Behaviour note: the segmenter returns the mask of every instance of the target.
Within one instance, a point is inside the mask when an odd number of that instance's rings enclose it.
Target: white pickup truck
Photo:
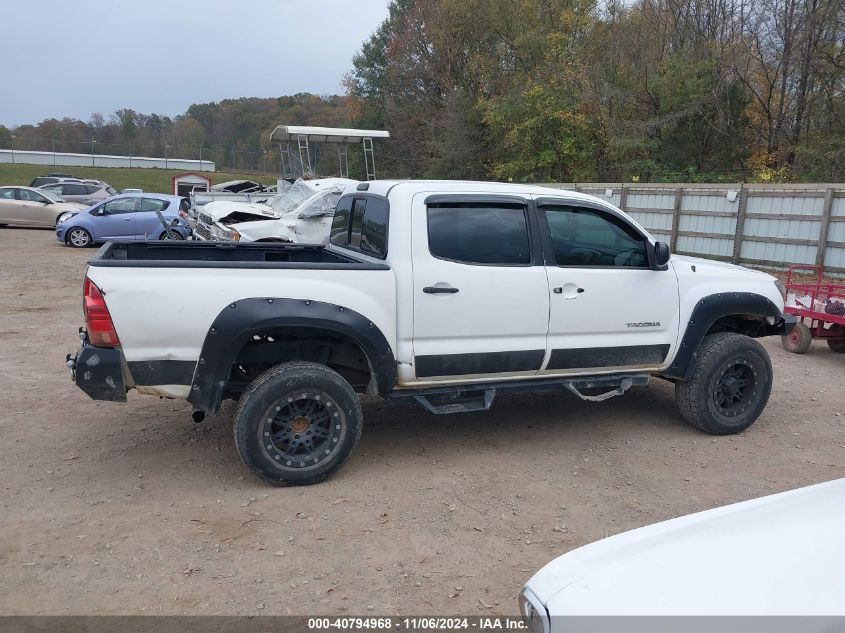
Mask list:
[[[272,484],[314,484],[337,470],[353,451],[363,429],[359,393],[419,403],[435,414],[487,409],[498,392],[566,389],[584,399],[601,400],[657,376],[674,383],[681,416],[700,430],[714,434],[736,433],[750,426],[764,410],[772,386],[772,367],[766,351],[753,338],[787,333],[795,321],[783,312],[782,291],[770,275],[718,262],[675,256],[627,215],[603,200],[577,193],[526,185],[440,181],[375,181],[349,186],[338,203],[328,245],[153,242],[107,243],[91,260],[84,283],[85,328],[82,349],[67,361],[77,385],[94,399],[124,401],[128,390],[190,401],[197,422],[227,399],[239,399],[233,430],[241,458],[257,476]]]

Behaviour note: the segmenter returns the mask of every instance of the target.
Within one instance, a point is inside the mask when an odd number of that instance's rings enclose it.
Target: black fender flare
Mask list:
[[[378,394],[384,394],[391,390],[397,382],[397,368],[392,349],[384,335],[374,323],[354,310],[334,304],[311,300],[266,297],[244,299],[231,303],[217,315],[206,335],[194,374],[188,399],[197,409],[210,413],[218,411],[224,396],[230,370],[239,352],[254,335],[269,329],[284,327],[310,328],[329,331],[348,336],[358,344],[366,355],[374,373]]]
[[[744,292],[728,292],[709,295],[698,301],[687,323],[685,331],[670,367],[661,374],[665,377],[682,380],[687,380],[697,357],[699,348],[708,331],[719,319],[733,315],[752,315],[762,317],[773,317],[776,323],[765,327],[762,335],[785,334],[790,328],[791,322],[771,300],[759,294]]]

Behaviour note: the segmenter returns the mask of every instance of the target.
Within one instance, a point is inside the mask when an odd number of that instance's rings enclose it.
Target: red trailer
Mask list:
[[[786,283],[786,295],[784,312],[796,316],[798,321],[794,329],[787,335],[782,336],[782,343],[785,349],[791,352],[800,354],[808,351],[814,338],[825,339],[832,352],[845,353],[845,284],[833,284],[823,282],[823,267],[810,265],[794,265],[789,268]]]

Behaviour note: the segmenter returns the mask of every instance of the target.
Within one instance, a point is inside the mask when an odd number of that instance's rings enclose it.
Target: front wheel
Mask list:
[[[306,362],[291,362],[271,368],[253,381],[240,400],[234,423],[234,435],[237,449],[243,461],[258,478],[273,485],[305,485],[319,482],[338,470],[351,454],[361,436],[363,415],[357,396],[349,383],[333,370],[322,365]]]
[[[159,240],[184,240],[184,238],[178,231],[172,230],[166,230],[159,236]]]
[[[708,335],[703,340],[689,380],[677,382],[675,388],[677,404],[682,415],[692,426],[712,435],[726,435],[740,432],[746,429],[759,417],[766,405],[771,391],[773,377],[771,361],[765,350],[755,339],[735,333],[726,332]]]
[[[66,243],[71,246],[77,248],[85,248],[91,246],[93,243],[93,239],[90,233],[86,230],[82,228],[73,228],[69,230],[66,239]]]

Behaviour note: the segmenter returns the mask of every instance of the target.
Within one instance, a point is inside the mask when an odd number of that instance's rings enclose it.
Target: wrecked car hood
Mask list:
[[[332,216],[320,216],[309,218],[297,218],[295,214],[287,214],[282,219],[274,220],[245,222],[231,225],[240,235],[240,242],[264,240],[278,240],[304,244],[322,244],[327,241],[332,220]]]
[[[266,204],[219,201],[206,204],[203,208],[203,213],[207,215],[214,221],[220,220],[234,214],[244,214],[267,219],[276,219],[280,218],[282,214]]]

